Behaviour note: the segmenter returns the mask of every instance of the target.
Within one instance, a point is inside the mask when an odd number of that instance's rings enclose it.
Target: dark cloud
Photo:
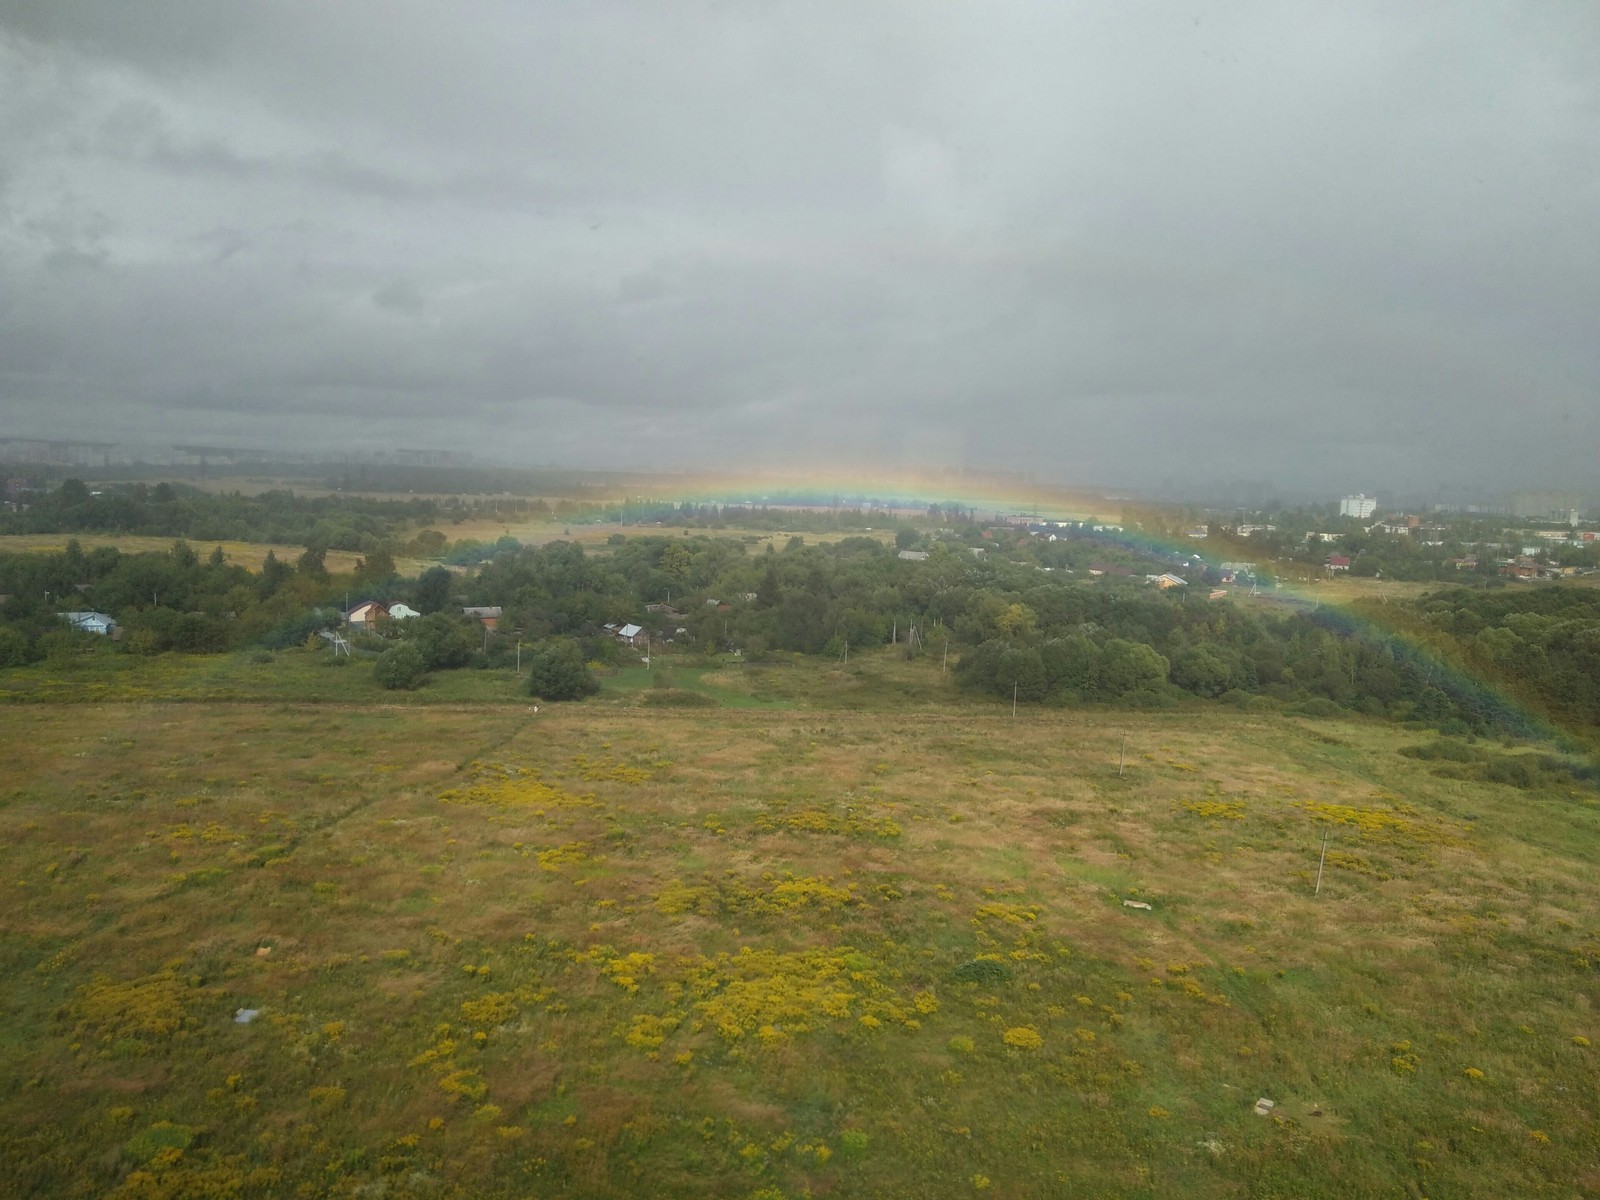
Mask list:
[[[112,437],[277,443],[437,444],[532,460],[688,466],[817,458],[899,466],[1003,466],[1112,483],[1247,478],[1331,488],[1586,482],[1600,438],[1597,239],[1600,10],[1588,5],[1325,5],[1254,2],[1192,7],[1071,4],[796,6],[177,2],[160,5],[12,0],[0,17],[0,400],[9,430],[45,435],[90,424]]]

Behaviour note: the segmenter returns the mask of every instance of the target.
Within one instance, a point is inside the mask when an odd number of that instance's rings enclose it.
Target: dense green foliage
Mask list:
[[[599,691],[599,682],[587,666],[581,648],[574,642],[562,638],[550,642],[532,654],[529,661],[529,693],[536,697],[553,701],[578,700]]]
[[[426,666],[421,651],[413,643],[401,643],[383,652],[375,662],[373,670],[374,678],[382,687],[392,690],[408,690],[414,688],[420,683],[426,672]]]
[[[121,650],[207,652],[254,644],[278,649],[299,644],[337,619],[334,610],[351,593],[433,609],[420,619],[390,622],[356,641],[357,652],[380,653],[399,640],[415,646],[427,671],[512,664],[522,643],[526,661],[622,663],[631,653],[605,628],[632,621],[646,627],[655,646],[706,657],[736,650],[751,662],[786,652],[836,658],[893,642],[905,655],[937,655],[964,688],[1020,703],[1169,705],[1185,695],[1244,705],[1259,696],[1315,715],[1345,709],[1464,731],[1530,733],[1543,723],[1592,733],[1600,713],[1600,591],[1581,587],[1455,588],[1407,602],[1317,610],[1268,597],[1210,602],[1200,586],[1160,592],[1131,577],[1089,575],[1081,563],[1110,553],[1103,544],[1054,543],[995,530],[974,555],[963,532],[921,540],[927,559],[904,559],[877,539],[850,537],[829,545],[808,545],[798,536],[753,556],[734,540],[687,536],[617,537],[597,552],[569,542],[526,548],[506,538],[491,559],[463,575],[432,568],[418,580],[330,575],[314,553],[293,567],[270,556],[259,573],[224,564],[220,551],[203,560],[181,541],[166,553],[122,554],[114,550],[0,556],[0,665],[36,660],[92,639],[69,632],[56,613],[69,608],[110,612],[122,627]],[[459,614],[462,601],[504,609],[494,632]]]
[[[69,479],[56,489],[37,497],[25,511],[0,515],[0,533],[100,533],[189,538],[199,541],[239,540],[369,552],[401,534],[410,523],[433,520],[439,515],[439,504],[429,499],[383,500],[357,496],[304,497],[282,490],[248,496],[237,493],[217,494],[171,483],[129,485],[92,493],[82,481]]]

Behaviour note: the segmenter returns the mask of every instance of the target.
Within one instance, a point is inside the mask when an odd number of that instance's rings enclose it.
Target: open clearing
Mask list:
[[[362,662],[338,671],[277,661],[159,659],[141,697],[113,678],[17,690],[0,710],[0,962],[1,1193],[63,1197],[206,1196],[1572,1196],[1596,1189],[1597,795],[1462,782],[1396,752],[1430,736],[1371,721],[1308,721],[1212,708],[1157,714],[1010,711],[957,700],[885,658],[854,671],[682,672],[677,683],[724,706],[681,710],[642,707],[643,680],[621,675],[592,703],[530,710],[502,680],[376,703]],[[284,686],[215,679],[206,703],[164,701],[194,684],[181,665],[210,661],[213,671],[280,673],[323,703],[286,702]],[[899,690],[919,678],[929,697],[906,712]],[[1313,894],[1323,833],[1331,834],[1320,896]]]
[[[508,534],[528,545],[541,545],[556,541],[576,542],[588,547],[604,546],[610,537],[619,533],[629,538],[656,536],[683,536],[685,526],[653,522],[639,524],[564,522],[557,519],[502,519],[475,517],[458,522],[446,520],[432,524],[453,541],[470,538],[489,542]],[[691,536],[741,540],[751,539],[751,545],[759,550],[772,541],[780,550],[794,533],[729,525],[723,528],[689,527]],[[893,541],[895,529],[891,527],[798,533],[808,545],[830,544],[849,537],[867,537],[886,542]]]
[[[26,534],[0,535],[0,553],[62,553],[69,541],[76,540],[85,551],[109,546],[125,554],[148,553],[168,553],[179,538],[126,535],[85,534]],[[305,551],[305,546],[224,540],[190,542],[192,548],[203,557],[220,544],[228,563],[259,572],[268,552],[274,553],[279,560],[293,565]],[[362,557],[358,552],[330,550],[325,555],[325,566],[330,572],[346,573],[354,570]],[[431,565],[425,560],[397,558],[396,568],[401,574],[414,575]]]

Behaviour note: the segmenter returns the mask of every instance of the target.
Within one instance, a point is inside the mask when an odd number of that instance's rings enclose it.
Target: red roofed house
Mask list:
[[[374,627],[379,621],[388,617],[388,611],[385,605],[376,601],[367,601],[354,606],[346,615],[346,622],[353,627],[367,629]]]
[[[1336,554],[1327,556],[1326,565],[1330,571],[1346,571],[1350,568],[1351,560],[1348,556]]]

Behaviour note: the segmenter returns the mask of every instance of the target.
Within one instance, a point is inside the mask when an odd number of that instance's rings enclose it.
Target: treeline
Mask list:
[[[128,554],[113,548],[83,549],[73,540],[61,554],[0,554],[0,665],[11,666],[104,646],[123,653],[152,654],[165,651],[214,652],[261,644],[285,645],[299,642],[316,629],[337,624],[341,596],[350,589],[384,590],[394,586],[392,565],[381,554],[360,561],[356,572],[335,576],[326,571],[321,551],[309,550],[292,564],[269,553],[260,572],[227,563],[219,546],[204,558],[181,539],[169,551]],[[118,627],[116,641],[75,631],[60,614],[72,611],[100,612],[114,617]]]
[[[1538,587],[1525,586],[1488,591],[1452,587],[1425,596],[1390,613],[1365,604],[1359,611],[1382,619],[1432,659],[1449,664],[1458,674],[1479,682],[1492,704],[1509,697],[1555,726],[1593,731],[1600,727],[1600,588],[1559,585]]]
[[[357,649],[412,644],[426,670],[511,663],[519,642],[534,655],[556,645],[581,650],[581,659],[617,661],[638,653],[613,638],[606,625],[640,624],[656,649],[706,658],[737,649],[749,661],[787,652],[836,658],[892,644],[906,655],[938,655],[964,689],[1026,704],[1063,705],[1097,702],[1163,707],[1189,695],[1247,706],[1261,699],[1311,714],[1348,711],[1431,724],[1449,732],[1534,732],[1541,723],[1592,734],[1600,720],[1600,590],[1560,586],[1483,591],[1458,588],[1366,609],[1298,611],[1260,601],[1212,602],[1200,585],[1160,593],[1134,578],[1074,576],[1064,563],[1104,549],[993,530],[977,555],[960,537],[903,531],[900,540],[925,548],[925,560],[900,559],[894,546],[864,536],[811,546],[799,534],[754,556],[732,539],[674,536],[615,538],[598,552],[567,541],[528,548],[502,538],[487,562],[458,574],[435,566],[413,581],[397,578],[385,554],[373,554],[354,575],[330,576],[316,551],[251,572],[177,544],[167,553],[127,555],[110,550],[0,556],[5,648],[0,661],[27,661],[72,638],[56,613],[63,609],[97,609],[114,615],[124,631],[122,648],[136,652],[294,646],[334,622],[341,597],[407,602],[428,617],[389,623]],[[460,615],[462,605],[501,607],[496,632]]]
[[[39,495],[22,511],[0,514],[0,534],[91,533],[183,538],[199,542],[244,541],[288,544],[365,553],[386,542],[391,553],[399,552],[408,526],[434,520],[440,516],[440,504],[430,499],[382,500],[356,496],[305,497],[281,490],[246,496],[238,493],[216,494],[169,483],[123,485],[94,493],[81,480],[69,479],[52,491]]]
[[[758,531],[816,533],[887,528],[895,526],[897,515],[885,509],[859,506],[795,506],[758,504],[632,501],[625,503],[609,502],[593,510],[592,519],[597,522],[627,524],[659,524],[667,527],[722,529],[730,526]],[[942,514],[943,509],[929,509],[925,515]]]
[[[949,654],[962,686],[1022,703],[1164,705],[1185,694],[1247,705],[1255,696],[1315,714],[1342,710],[1428,723],[1452,731],[1533,733],[1542,714],[1557,726],[1592,731],[1600,717],[1600,592],[1568,587],[1486,591],[1455,588],[1412,603],[1376,604],[1368,614],[1293,610],[1246,600],[1211,602],[1199,586],[1159,593],[1132,579],[1069,577],[1070,565],[1107,552],[1096,542],[1048,542],[995,532],[981,557],[956,538],[914,541],[929,550],[927,561],[905,561],[876,539],[848,538],[829,546],[808,546],[797,536],[781,551],[748,557],[722,540],[677,537],[631,538],[597,556],[568,543],[504,553],[482,567],[467,585],[474,603],[503,605],[503,627],[522,629],[530,639],[567,635],[609,645],[599,630],[607,622],[635,621],[680,647],[710,653],[737,647],[753,659],[777,651],[834,656],[895,642],[906,654]],[[644,605],[671,599],[672,612],[645,613]]]

